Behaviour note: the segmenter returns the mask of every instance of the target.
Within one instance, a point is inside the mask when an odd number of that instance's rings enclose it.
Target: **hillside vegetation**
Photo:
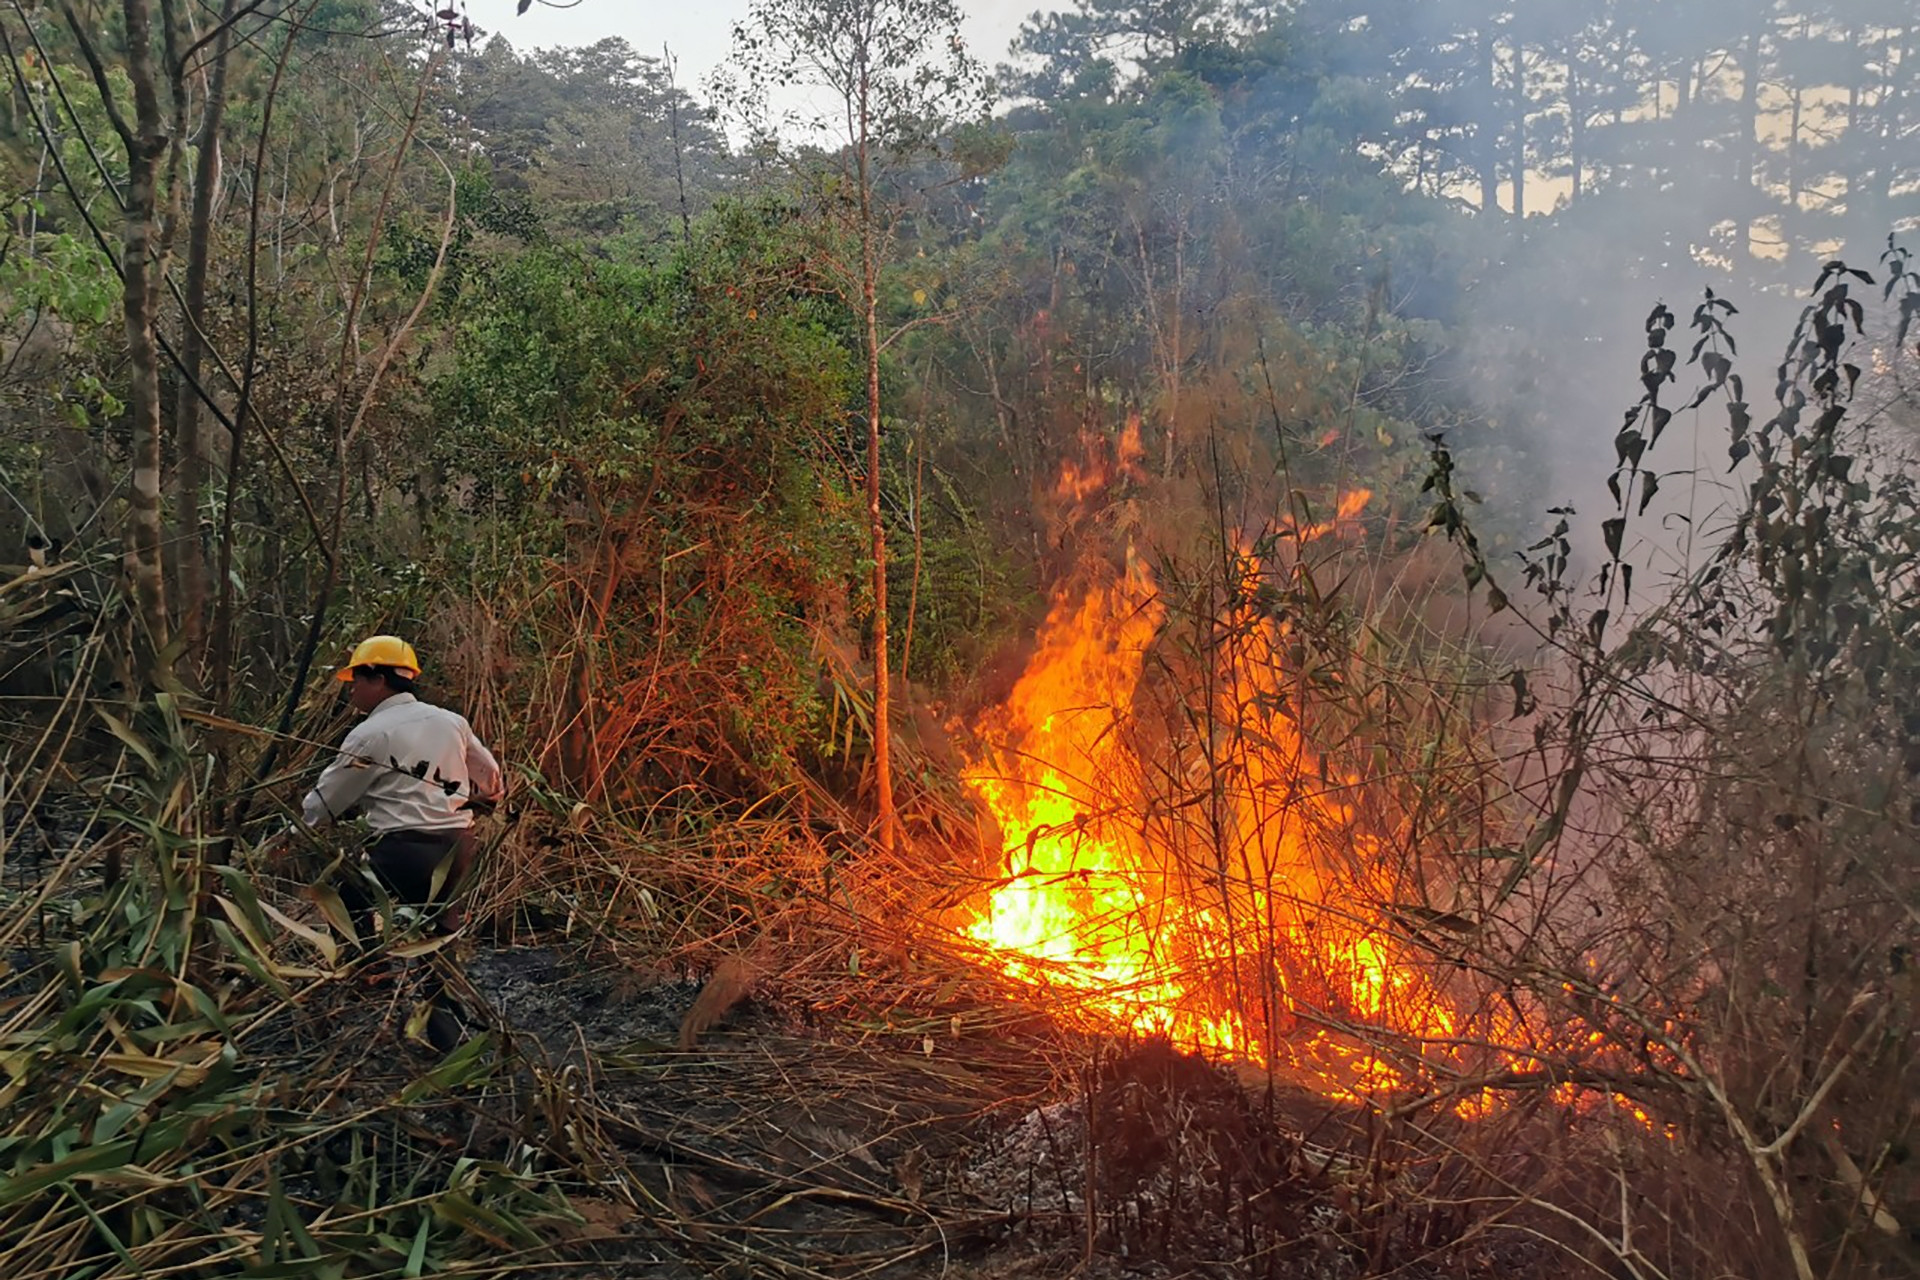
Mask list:
[[[1919,1266],[1920,580],[1917,27],[1908,6],[1869,0],[1567,0],[1559,5],[1088,0],[1031,20],[997,69],[960,46],[951,0],[757,0],[726,72],[701,85],[623,42],[522,51],[507,0],[438,7],[398,0],[69,0],[0,10],[0,1115],[0,1267],[9,1277],[495,1274],[1894,1277]],[[512,779],[453,940],[384,904],[384,937],[357,939],[332,884],[365,833],[296,827],[300,799],[350,723],[330,674],[371,633],[414,642],[430,699],[463,711]],[[468,1015],[464,1044],[434,1052],[424,1018],[443,983]]]

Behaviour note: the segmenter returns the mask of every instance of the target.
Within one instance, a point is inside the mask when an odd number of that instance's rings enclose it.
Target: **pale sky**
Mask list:
[[[515,0],[467,0],[467,11],[476,24],[506,37],[518,51],[559,46],[583,47],[609,36],[622,36],[640,54],[659,57],[664,43],[678,62],[678,85],[700,97],[708,75],[725,60],[730,50],[733,26],[746,18],[749,0],[579,0],[570,7],[560,7],[549,0],[537,0],[525,15],[514,16]],[[1036,10],[1058,7],[1047,0],[958,0],[971,53],[990,69],[1007,58],[1007,48],[1022,21]]]

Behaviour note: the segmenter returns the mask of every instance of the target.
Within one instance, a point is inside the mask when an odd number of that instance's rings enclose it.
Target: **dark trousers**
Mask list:
[[[366,849],[368,863],[394,903],[424,908],[439,904],[438,928],[458,927],[458,914],[446,906],[461,888],[477,851],[477,839],[471,827],[450,831],[403,830],[379,834]],[[341,879],[340,893],[357,930],[363,938],[371,935],[374,900],[360,875],[350,873]],[[437,894],[433,892],[435,874],[444,863],[447,867]]]
[[[394,903],[424,908],[440,907],[428,928],[444,933],[460,926],[459,908],[449,904],[463,885],[479,846],[471,827],[455,831],[396,831],[378,835],[366,849],[368,863]],[[448,1052],[466,1037],[458,1003],[448,996],[441,974],[428,969],[421,992],[432,1006],[425,1028],[428,1041],[441,1052]],[[363,877],[355,871],[339,878],[340,896],[363,943],[372,941],[375,900]],[[444,863],[446,869],[437,895],[433,890],[435,876]],[[450,951],[432,963],[453,963]]]

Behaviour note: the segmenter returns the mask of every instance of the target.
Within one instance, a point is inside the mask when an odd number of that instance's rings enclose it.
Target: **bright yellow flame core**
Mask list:
[[[1091,589],[1078,601],[1058,597],[1040,634],[1039,647],[1008,701],[982,726],[995,758],[973,764],[964,774],[1008,839],[1004,876],[970,934],[1003,954],[1009,973],[1075,988],[1088,995],[1087,1005],[1112,1020],[1149,1032],[1172,1032],[1183,988],[1156,961],[1142,863],[1131,843],[1102,813],[1108,780],[1097,772],[1116,763],[1119,708],[1114,691],[1130,692],[1164,612],[1143,569],[1135,565],[1121,582]]]

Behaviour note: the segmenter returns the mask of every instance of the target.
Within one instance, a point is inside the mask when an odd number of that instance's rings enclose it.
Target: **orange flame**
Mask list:
[[[1145,452],[1141,437],[1142,421],[1138,410],[1128,414],[1123,431],[1117,440],[1108,442],[1104,436],[1094,431],[1083,431],[1081,441],[1086,456],[1085,461],[1068,460],[1062,464],[1060,475],[1055,487],[1055,497],[1073,504],[1081,504],[1119,479],[1142,480],[1145,476],[1141,464]]]
[[[1256,556],[1241,553],[1242,596],[1221,641],[1202,743],[1161,760],[1138,745],[1136,704],[1144,662],[1166,616],[1151,574],[1137,559],[1082,590],[1057,592],[1029,664],[1007,701],[975,726],[983,748],[963,774],[1004,837],[1004,864],[968,933],[993,951],[1005,971],[1070,1001],[1101,1023],[1257,1061],[1311,1060],[1330,1092],[1349,1095],[1402,1085],[1393,1065],[1343,1047],[1326,1026],[1363,1024],[1423,1039],[1453,1036],[1457,1017],[1421,971],[1399,961],[1393,939],[1342,886],[1374,853],[1340,796],[1356,780],[1338,776],[1307,746],[1288,706],[1280,627],[1251,604],[1263,569]],[[1301,540],[1322,537],[1358,514],[1371,495],[1357,490],[1342,497],[1335,517],[1296,534]],[[1168,777],[1194,804],[1152,797]],[[1303,1020],[1323,1029],[1300,1035]]]
[[[1288,521],[1283,527],[1284,532],[1303,542],[1322,538],[1336,531],[1341,525],[1350,523],[1357,518],[1371,500],[1372,492],[1365,487],[1343,492],[1338,501],[1335,514],[1332,519],[1313,523],[1302,529],[1294,521]]]
[[[1146,569],[1135,562],[1117,583],[1091,588],[1078,601],[1063,593],[1056,597],[1033,656],[1007,703],[979,727],[996,749],[964,774],[1009,839],[1004,876],[971,934],[1004,954],[1007,970],[1017,976],[1063,983],[1093,995],[1093,1004],[1113,1019],[1148,1032],[1167,1030],[1168,1011],[1179,1002],[1179,987],[1154,959],[1154,938],[1142,927],[1144,901],[1136,851],[1104,815],[1100,771],[1111,762],[1122,707],[1113,696],[1136,683],[1143,654],[1164,616]]]
[[[1126,563],[1056,592],[1027,667],[1006,701],[975,724],[979,750],[962,774],[1003,837],[1001,863],[966,932],[1006,971],[1100,1028],[1163,1036],[1178,1044],[1303,1075],[1332,1097],[1350,1099],[1417,1086],[1439,1088],[1488,1068],[1532,1075],[1547,1068],[1534,1054],[1604,1052],[1597,1030],[1533,1028],[1510,1000],[1466,1014],[1408,954],[1373,903],[1398,900],[1378,878],[1382,852],[1355,819],[1351,800],[1361,783],[1312,750],[1295,716],[1296,674],[1284,665],[1287,631],[1260,603],[1272,569],[1244,545],[1233,568],[1235,596],[1202,650],[1209,665],[1200,700],[1159,707],[1141,678],[1168,614],[1149,569],[1129,552]],[[1138,416],[1116,443],[1092,438],[1086,468],[1064,470],[1057,497],[1079,503],[1121,478],[1141,479]],[[1623,1095],[1564,1083],[1555,1096],[1577,1111],[1613,1108],[1652,1132],[1677,1135]],[[1296,547],[1350,527],[1372,496],[1362,488],[1342,494],[1330,519],[1280,527]],[[1453,1113],[1474,1120],[1499,1111],[1500,1094],[1465,1083]],[[1361,1044],[1398,1044],[1391,1062]],[[1174,729],[1152,734],[1155,712]]]

